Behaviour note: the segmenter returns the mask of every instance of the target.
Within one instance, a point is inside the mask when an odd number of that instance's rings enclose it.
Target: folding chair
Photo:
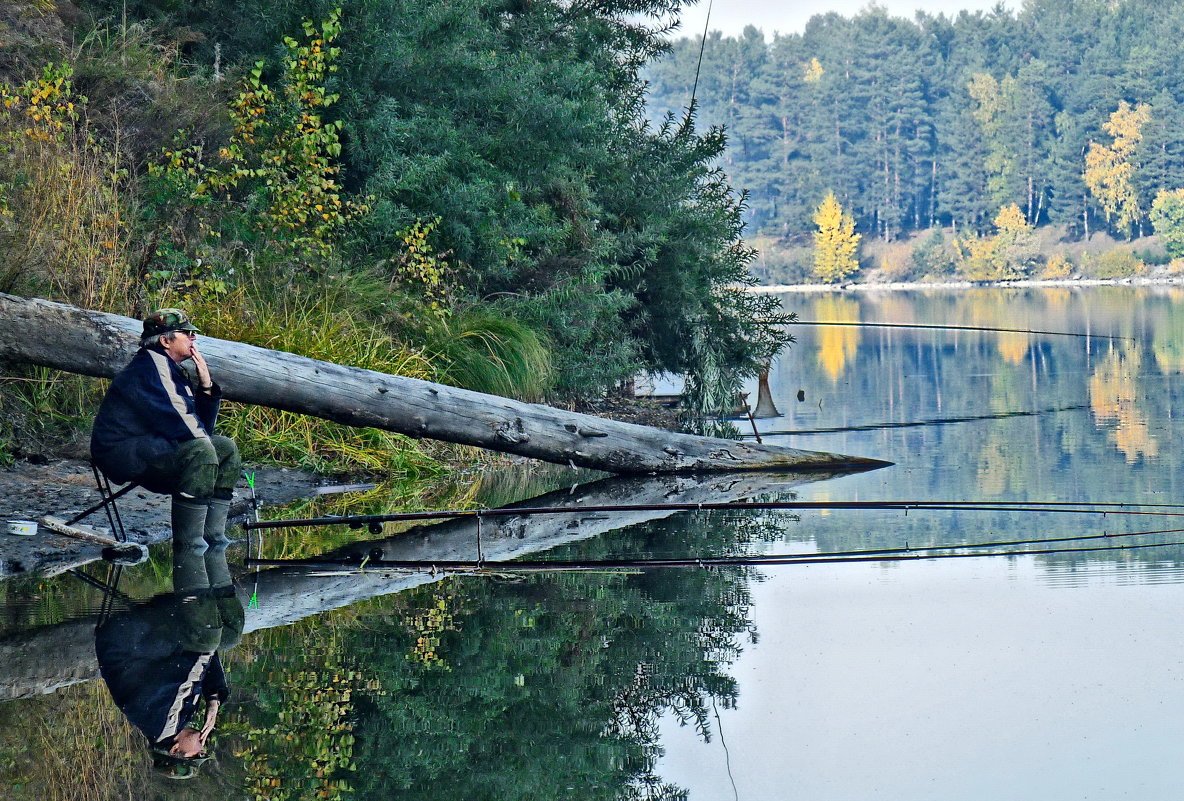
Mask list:
[[[73,525],[94,513],[101,508],[105,511],[113,535],[118,542],[128,542],[127,535],[116,502],[120,498],[138,486],[134,481],[116,491],[112,489],[112,485],[105,475],[92,463],[92,471],[101,501],[66,521],[66,525]]]

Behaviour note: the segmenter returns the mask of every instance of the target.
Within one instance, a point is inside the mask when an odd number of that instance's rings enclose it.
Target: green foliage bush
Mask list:
[[[1124,248],[1115,248],[1089,260],[1084,264],[1087,275],[1094,278],[1105,279],[1132,277],[1146,272],[1146,265],[1132,250]]]
[[[957,268],[958,254],[956,247],[946,238],[944,231],[940,228],[933,228],[912,250],[912,275],[921,278],[941,278],[952,276]]]
[[[1151,207],[1151,220],[1157,235],[1170,257],[1178,258],[1184,255],[1184,189],[1160,190]]]
[[[1149,267],[1159,267],[1169,264],[1172,260],[1172,256],[1165,251],[1159,251],[1149,248],[1141,250],[1133,250],[1135,257]]]
[[[642,364],[638,343],[628,335],[621,320],[638,306],[636,299],[622,290],[605,290],[591,279],[581,280],[577,278],[539,295],[505,299],[500,302],[510,313],[538,330],[545,331],[552,348],[552,362],[554,369],[554,393],[560,398],[594,397],[637,372]]]
[[[137,315],[164,302],[184,305],[224,337],[285,347],[308,355],[428,376],[492,392],[534,399],[588,397],[607,392],[643,369],[687,374],[693,397],[727,397],[788,341],[776,299],[746,292],[753,253],[740,242],[745,204],[717,164],[727,142],[719,128],[696,131],[694,113],[648,124],[638,69],[667,45],[646,19],[674,11],[666,0],[572,4],[553,0],[504,8],[482,0],[377,0],[371,3],[263,2],[181,4],[154,0],[96,1],[86,9],[109,17],[91,32],[82,27],[70,61],[102,106],[88,110],[100,135],[90,135],[68,64],[53,65],[40,82],[10,91],[0,171],[11,219],[0,219],[0,249],[19,258],[4,260],[0,287],[30,289],[88,307]],[[227,417],[255,457],[374,467],[405,447],[379,437],[371,454],[350,453],[343,434],[234,412]],[[31,93],[47,88],[48,117],[25,126]],[[267,433],[251,440],[250,424]]]

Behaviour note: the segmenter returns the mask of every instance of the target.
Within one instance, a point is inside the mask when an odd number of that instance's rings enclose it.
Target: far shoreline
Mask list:
[[[1068,278],[1064,279],[1031,279],[991,282],[949,281],[945,282],[909,282],[821,284],[763,285],[747,287],[748,291],[765,294],[811,293],[832,292],[925,290],[931,289],[950,290],[1004,288],[1061,288],[1107,286],[1184,286],[1184,274],[1171,276],[1135,276],[1111,279]]]

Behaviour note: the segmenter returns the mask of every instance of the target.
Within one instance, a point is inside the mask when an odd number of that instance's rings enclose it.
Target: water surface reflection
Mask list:
[[[1177,798],[1176,780],[1163,768],[1184,734],[1184,643],[1176,617],[1184,600],[1183,517],[983,510],[834,510],[702,512],[610,517],[572,512],[543,529],[524,519],[484,531],[491,554],[538,553],[561,559],[842,551],[1157,532],[1112,540],[1112,550],[904,562],[449,578],[342,569],[333,575],[237,572],[240,599],[249,599],[242,643],[222,655],[233,692],[218,719],[217,759],[185,786],[197,797],[288,799],[483,798],[901,799]],[[941,500],[1181,503],[1181,450],[1174,446],[1184,364],[1184,321],[1179,290],[1100,288],[832,295],[791,300],[803,317],[1028,327],[1089,333],[1089,337],[865,329],[797,330],[798,346],[771,371],[775,401],[786,417],[759,422],[776,442],[890,460],[895,467],[808,484],[659,482],[633,498],[795,497],[807,500]],[[114,709],[91,664],[69,662],[93,627],[94,589],[66,580],[5,587],[12,613],[1,641],[0,777],[10,798],[166,798],[137,734]],[[421,528],[357,546],[358,532],[298,532],[253,543],[270,555],[474,553],[476,538],[470,523]],[[160,561],[131,576],[136,599],[153,597],[171,577]],[[561,478],[550,486],[576,508],[598,492]],[[41,645],[54,655],[56,674],[23,659]],[[497,495],[500,504],[536,494],[525,484]],[[85,748],[99,731],[104,748]]]

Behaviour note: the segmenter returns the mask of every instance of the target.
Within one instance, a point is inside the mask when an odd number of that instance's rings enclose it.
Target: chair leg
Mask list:
[[[127,542],[127,536],[116,501],[119,496],[113,493],[109,480],[92,464],[92,469],[95,473],[97,478],[101,478],[108,502],[104,507],[114,535],[118,542]],[[135,483],[129,483],[128,487],[120,491],[120,495],[134,487]]]
[[[96,504],[76,515],[66,522],[67,525],[72,525],[92,514],[102,507],[106,513],[112,532],[118,542],[127,542],[127,535],[116,503],[117,499],[128,493],[138,485],[133,482],[117,491],[113,491],[109,480],[92,464],[92,471],[101,500]]]

